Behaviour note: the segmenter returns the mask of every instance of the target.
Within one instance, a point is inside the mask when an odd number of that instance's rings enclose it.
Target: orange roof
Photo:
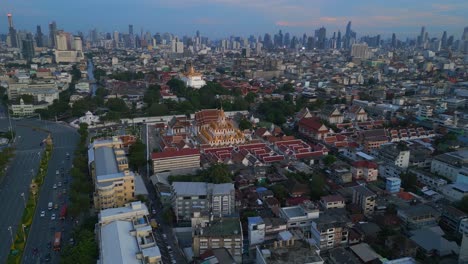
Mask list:
[[[402,192],[404,191],[400,192],[397,194],[399,198],[400,198],[404,200],[409,201],[415,198],[411,194],[407,192]]]

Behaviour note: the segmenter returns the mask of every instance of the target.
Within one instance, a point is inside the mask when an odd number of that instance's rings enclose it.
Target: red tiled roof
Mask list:
[[[378,167],[377,163],[369,161],[357,161],[352,163],[352,166],[357,168],[362,167],[377,169]]]
[[[399,195],[397,196],[401,198],[401,199],[409,201],[410,200],[414,199],[413,195],[409,194],[411,193],[405,192],[400,192],[396,195]]]
[[[170,151],[156,152],[151,154],[152,160],[157,159],[163,159],[179,157],[186,156],[199,155],[200,153],[198,149],[180,149],[182,150]]]
[[[319,130],[323,125],[320,121],[320,119],[315,117],[310,117],[312,118],[302,118],[297,125],[302,126],[314,131],[319,131]]]

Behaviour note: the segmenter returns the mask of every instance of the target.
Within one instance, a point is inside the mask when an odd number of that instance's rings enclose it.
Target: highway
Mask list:
[[[30,127],[23,125],[28,122],[11,122],[16,131],[17,139],[15,143],[16,153],[14,158],[8,166],[7,170],[0,184],[0,212],[2,212],[2,217],[0,217],[0,245],[0,263],[5,263],[9,252],[12,239],[11,234],[15,235],[16,231],[24,210],[24,205],[28,198],[29,194],[29,186],[33,177],[36,173],[38,169],[40,160],[44,149],[40,146],[40,142],[48,135],[45,132],[35,131]],[[8,127],[8,119],[0,119],[0,127]],[[12,229],[10,234],[9,229],[10,225]],[[22,192],[25,196],[23,201]]]
[[[69,217],[62,221],[59,219],[61,207],[69,203],[68,198],[70,182],[70,176],[69,172],[72,165],[73,156],[76,145],[79,139],[79,136],[75,129],[59,124],[53,123],[49,123],[48,128],[52,133],[54,148],[48,167],[47,175],[44,183],[41,188],[38,204],[28,238],[22,263],[38,263],[46,255],[50,253],[51,257],[51,263],[59,263],[59,253],[52,250],[48,244],[50,241],[53,245],[53,238],[56,231],[62,232],[62,246],[65,246],[68,242],[73,224]],[[48,210],[48,202],[52,202],[54,206],[57,205],[57,209]],[[45,217],[40,217],[41,211],[45,211]],[[70,159],[65,158],[68,152],[70,155]],[[55,220],[51,219],[52,214],[55,214]],[[34,249],[38,250],[37,254],[33,253]],[[59,174],[55,173],[58,169]],[[56,190],[53,185],[57,186]],[[62,167],[63,169],[63,177],[62,174]]]
[[[39,167],[39,163],[45,147],[40,146],[41,141],[48,136],[46,132],[35,129],[39,127],[51,130],[54,141],[54,148],[49,164],[48,173],[40,193],[38,206],[35,215],[32,226],[28,227],[30,230],[23,263],[37,263],[38,258],[34,260],[30,259],[29,252],[32,252],[32,247],[46,245],[47,241],[53,240],[51,236],[43,229],[46,225],[50,233],[50,213],[43,218],[39,217],[40,211],[46,210],[49,200],[58,201],[58,190],[52,190],[53,184],[57,181],[55,173],[56,169],[60,167],[65,159],[66,151],[72,155],[79,136],[74,129],[66,126],[50,122],[46,125],[43,121],[23,119],[24,120],[12,120],[12,124],[17,136],[14,146],[17,150],[14,158],[8,167],[7,171],[0,185],[0,211],[4,212],[0,218],[0,257],[0,263],[5,263],[9,253],[11,244],[11,236],[8,226],[12,227],[11,233],[15,235],[23,213],[24,207],[24,201],[28,199],[29,193],[29,186]],[[0,119],[0,127],[8,127],[8,119]],[[71,164],[72,156],[70,160],[65,166],[69,168]],[[39,252],[39,255],[45,255],[47,251]],[[23,201],[22,192],[25,196]],[[44,219],[49,219],[45,223]],[[58,225],[58,221],[54,224]]]

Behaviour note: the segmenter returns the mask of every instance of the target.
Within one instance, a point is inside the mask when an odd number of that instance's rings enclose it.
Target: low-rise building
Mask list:
[[[363,179],[368,182],[377,180],[377,177],[379,172],[377,163],[370,161],[356,161],[351,164],[351,172],[353,176],[353,178],[359,180],[359,179]]]
[[[177,221],[186,221],[190,220],[193,212],[211,213],[216,217],[228,216],[233,214],[235,211],[235,193],[234,184],[230,183],[219,184],[215,184],[200,182],[173,182],[172,185],[173,195],[172,202],[172,206],[176,216]]]
[[[262,244],[265,240],[265,223],[264,223],[262,218],[258,216],[256,217],[248,217],[248,230],[249,242],[251,246],[253,245]]]
[[[152,153],[151,157],[153,164],[153,172],[157,173],[165,171],[169,171],[173,173],[181,172],[194,171],[200,169],[200,151],[196,149],[180,149],[182,150],[177,150],[158,152]]]
[[[256,246],[256,257],[255,264],[280,264],[291,263],[292,260],[294,264],[295,263],[320,264],[326,263],[320,256],[320,250],[314,245],[309,244],[307,241],[301,240],[297,240],[293,238],[286,241],[276,241],[270,244],[266,244],[261,246]]]
[[[436,211],[436,210],[429,206],[422,204],[411,206],[407,208],[398,209],[397,215],[402,221],[404,227],[409,230],[422,229],[420,228],[435,226],[441,214]]]
[[[297,206],[285,207],[281,207],[279,214],[280,217],[286,220],[288,229],[296,229],[302,231],[305,236],[308,237],[310,236],[310,227],[313,220],[319,218],[319,210],[317,206],[311,202],[307,202]]]
[[[357,186],[353,188],[353,203],[359,206],[362,211],[365,215],[368,215],[373,213],[375,209],[376,199],[377,195],[367,188],[368,187],[362,186]]]
[[[162,258],[160,250],[156,243],[148,218],[149,213],[145,205],[140,202],[134,202],[121,207],[102,210],[99,214],[99,219],[96,232],[97,230],[99,245],[99,257],[98,264],[162,264]]]
[[[345,208],[345,200],[342,196],[338,194],[339,195],[334,195],[322,196],[320,200],[320,204],[323,209],[330,209]]]
[[[386,178],[386,191],[392,194],[394,193],[398,193],[400,191],[401,185],[401,179],[396,177],[388,177],[390,178]]]
[[[194,229],[192,245],[194,256],[198,257],[205,252],[212,249],[222,248],[226,248],[237,263],[242,263],[242,254],[243,242],[242,227],[239,218],[221,218],[221,219],[210,221],[209,225],[203,227],[199,227]]]
[[[12,114],[13,116],[24,117],[36,115],[36,110],[43,109],[47,109],[49,105],[48,103],[36,105],[32,104],[25,104],[23,100],[24,99],[20,99],[20,104],[15,104],[11,105]]]
[[[336,247],[341,246],[347,245],[348,241],[348,227],[351,223],[346,215],[346,211],[343,209],[338,209],[334,210],[329,210],[321,214],[319,218],[312,221],[311,230],[312,238],[320,250],[325,250]]]
[[[439,189],[442,194],[446,198],[451,201],[455,201],[453,202],[459,201],[465,197],[466,196],[468,196],[468,184],[464,183],[453,183],[455,184],[450,184],[440,187]]]
[[[453,182],[457,182],[459,181],[464,182],[467,177],[459,174],[463,169],[463,167],[468,165],[468,150],[462,150],[453,152],[441,154],[433,158],[431,165],[431,172],[446,177]]]

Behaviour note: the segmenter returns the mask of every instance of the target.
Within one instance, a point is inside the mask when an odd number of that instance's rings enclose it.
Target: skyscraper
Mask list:
[[[318,49],[325,49],[326,45],[326,28],[324,27],[322,27],[315,31],[315,35],[317,39],[317,45],[316,45]]]
[[[13,25],[12,14],[10,13],[8,13],[8,17],[9,29],[9,34],[11,47],[15,48],[19,48],[20,45],[19,42],[18,36],[16,30]]]
[[[127,27],[129,27],[129,34],[132,35],[134,34],[133,27],[133,25],[131,24]]]
[[[447,47],[447,33],[448,32],[444,31],[441,39],[441,45],[442,49],[446,49]]]
[[[55,21],[51,21],[53,22],[49,23],[49,45],[51,48],[55,48],[56,46],[56,42],[57,26]]]
[[[425,32],[426,34],[425,30],[425,26],[422,26],[420,36],[418,38],[418,46],[423,46],[424,44]]]
[[[392,36],[392,40],[391,44],[392,48],[397,48],[397,41],[395,33],[393,33]]]
[[[339,29],[337,36],[337,38],[336,43],[337,43],[336,47],[337,49],[341,49],[342,47],[342,42],[341,44],[342,40],[341,32]]]
[[[367,59],[369,54],[368,53],[368,45],[366,44],[353,44],[351,52],[351,56],[356,58]]]
[[[31,33],[29,33],[26,35],[26,39],[23,39],[22,42],[22,54],[24,59],[28,61],[31,61],[34,56],[34,41],[33,37]]]
[[[36,32],[36,46],[38,47],[42,47],[44,46],[43,39],[43,34],[41,28],[41,26],[39,25],[37,25]]]

